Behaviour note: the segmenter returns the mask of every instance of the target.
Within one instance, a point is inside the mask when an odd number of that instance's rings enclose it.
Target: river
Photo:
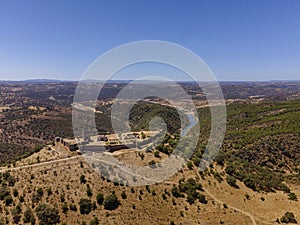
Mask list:
[[[194,113],[188,113],[187,116],[189,121],[189,125],[182,129],[181,133],[181,137],[182,136],[184,137],[189,131],[189,130],[197,124],[197,121],[195,117]]]

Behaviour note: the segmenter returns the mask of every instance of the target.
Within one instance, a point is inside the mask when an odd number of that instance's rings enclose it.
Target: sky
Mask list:
[[[84,72],[93,61],[109,50],[125,43],[142,40],[162,40],[176,43],[189,49],[201,57],[213,71],[218,80],[232,81],[245,80],[300,80],[300,0],[226,0],[193,0],[186,1],[180,0],[119,0],[94,0],[79,1],[75,0],[35,0],[0,0],[0,80],[19,80],[40,78],[70,80],[77,80],[81,78]]]

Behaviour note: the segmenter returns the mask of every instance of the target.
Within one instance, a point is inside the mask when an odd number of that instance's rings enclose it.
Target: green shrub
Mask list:
[[[97,217],[93,218],[90,222],[89,225],[99,225],[99,221]]]
[[[255,183],[253,179],[249,177],[247,177],[243,179],[243,182],[245,185],[246,186],[252,189],[252,190],[256,190],[256,188]]]
[[[126,199],[127,197],[126,192],[124,190],[121,194],[122,199]]]
[[[193,159],[192,160],[195,165],[198,166],[200,165],[201,159],[198,157],[193,157]]]
[[[69,208],[71,211],[75,211],[76,213],[77,209],[77,208],[75,204],[70,204]]]
[[[149,194],[151,191],[149,185],[146,185],[146,189]]]
[[[68,203],[64,203],[62,207],[62,212],[65,214],[68,212],[69,208],[67,204]]]
[[[60,196],[60,200],[63,204],[65,201],[65,196],[66,195],[62,194]]]
[[[52,195],[52,191],[51,187],[48,187],[47,190],[47,194],[48,196]]]
[[[173,196],[176,198],[182,197],[184,196],[180,193],[178,188],[176,187],[178,186],[174,186],[171,191]]]
[[[154,151],[154,156],[157,158],[161,157],[160,156],[160,154],[158,150]]]
[[[79,205],[80,207],[80,213],[83,214],[89,214],[92,210],[92,203],[90,199],[80,199]]]
[[[224,166],[224,162],[225,158],[224,154],[223,154],[220,152],[216,157],[214,161],[219,165]]]
[[[44,193],[42,188],[38,188],[37,192],[37,196],[38,194],[41,198],[42,197]]]
[[[193,169],[193,165],[192,162],[188,161],[190,162],[187,162],[187,166],[191,171]]]
[[[291,193],[288,194],[289,199],[288,197],[288,199],[293,201],[297,201],[298,199],[297,200],[297,195],[296,194],[291,192]]]
[[[20,205],[17,205],[16,207],[12,209],[12,215],[13,221],[16,225],[17,224],[19,223],[21,219],[21,215],[20,212],[21,214],[21,209]]]
[[[86,175],[81,175],[80,178],[80,182],[81,184],[85,184],[87,182],[85,176]]]
[[[104,203],[104,209],[111,210],[113,210],[117,208],[120,204],[120,203],[116,195],[114,194],[110,194],[106,196],[103,205]]]
[[[90,197],[93,195],[92,190],[90,187],[88,188],[87,189],[87,196]]]
[[[9,190],[5,187],[1,187],[0,190],[0,200],[4,200],[5,198],[6,197],[10,195],[10,194]]]
[[[20,197],[19,195],[19,200],[22,204],[24,201],[24,196],[22,195]]]
[[[14,189],[13,192],[14,197],[17,197],[18,195],[18,190],[16,189]]]
[[[212,173],[215,179],[220,183],[224,180],[223,179],[220,173],[216,172],[214,172]]]
[[[95,210],[97,209],[97,204],[95,200],[92,204],[92,209]]]
[[[190,204],[193,204],[195,202],[196,196],[195,198],[192,194],[188,194],[187,198],[187,202]]]
[[[283,217],[279,220],[283,223],[295,223],[296,225],[297,221],[297,219],[296,221],[294,214],[291,212],[286,212]]]
[[[13,187],[16,181],[14,177],[13,176],[9,176],[7,179],[8,185],[12,187]]]
[[[9,196],[6,196],[4,200],[5,200],[5,205],[8,206],[12,204],[13,203],[13,199],[11,195],[7,195]]]
[[[24,223],[28,223],[35,224],[35,219],[32,209],[28,208],[24,213],[23,223],[24,221]]]
[[[231,164],[228,164],[225,169],[225,172],[229,175],[233,175],[234,173],[236,168]]]
[[[226,178],[227,183],[231,186],[235,188],[239,188],[237,184],[236,183],[236,178],[232,176],[228,175]]]
[[[60,217],[59,213],[57,209],[52,208],[46,204],[41,204],[39,205],[38,205],[35,211],[37,216],[39,220],[39,224],[42,225],[53,225],[59,223],[60,223]]]
[[[102,205],[104,200],[104,195],[102,193],[98,193],[96,197],[96,200],[99,205]]]
[[[250,199],[250,195],[247,193],[246,192],[245,197],[248,201]]]
[[[198,198],[200,203],[207,204],[208,200],[207,202],[205,195],[199,194],[198,193]]]

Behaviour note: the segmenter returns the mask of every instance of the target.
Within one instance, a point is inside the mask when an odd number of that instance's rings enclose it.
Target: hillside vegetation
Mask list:
[[[289,189],[285,183],[291,180],[300,181],[299,167],[300,147],[300,101],[288,101],[286,102],[258,103],[254,104],[246,103],[236,103],[230,104],[227,108],[228,118],[226,135],[220,152],[216,159],[217,163],[225,167],[227,174],[243,182],[247,186],[258,191],[260,190],[269,192],[276,190],[283,190],[289,193]],[[199,113],[202,124],[202,136],[199,138],[205,143],[209,129],[209,108],[199,109]],[[195,153],[193,161],[197,162],[203,151],[203,144],[199,144],[198,152]]]

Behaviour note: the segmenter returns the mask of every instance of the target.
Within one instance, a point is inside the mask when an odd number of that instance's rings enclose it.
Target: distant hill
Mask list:
[[[29,79],[27,80],[22,81],[20,82],[29,83],[56,83],[61,82],[65,82],[67,81],[56,79]]]
[[[55,79],[29,79],[25,80],[0,80],[0,83],[9,84],[14,84],[31,83],[54,83],[69,82],[73,82],[71,81],[67,81]]]

